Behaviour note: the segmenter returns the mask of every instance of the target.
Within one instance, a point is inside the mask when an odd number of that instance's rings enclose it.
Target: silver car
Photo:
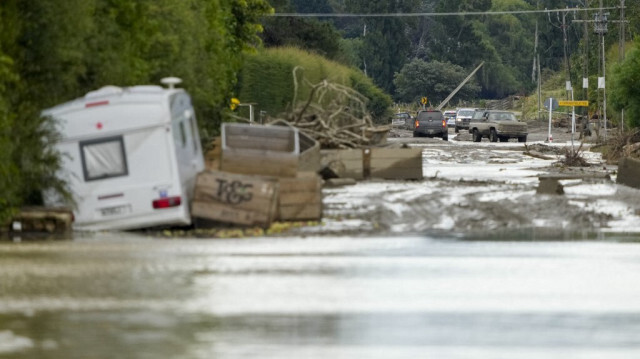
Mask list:
[[[458,133],[460,129],[469,129],[469,123],[474,114],[477,109],[475,108],[462,108],[457,111],[456,117],[455,132]]]
[[[456,123],[456,111],[454,110],[446,110],[448,111],[444,111],[443,116],[444,114],[445,119],[447,122],[447,127],[455,127]]]

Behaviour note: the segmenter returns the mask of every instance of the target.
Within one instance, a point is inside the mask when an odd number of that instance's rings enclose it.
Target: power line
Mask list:
[[[475,12],[463,12],[423,13],[339,13],[275,13],[267,16],[280,17],[427,17],[450,16],[467,16],[490,15],[526,14],[549,13],[560,13],[584,11],[596,11],[617,9],[617,7],[607,7],[605,8],[573,8],[555,9],[533,10],[499,11]]]

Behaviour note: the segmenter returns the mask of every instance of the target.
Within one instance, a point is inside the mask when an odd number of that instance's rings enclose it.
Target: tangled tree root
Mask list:
[[[564,148],[564,157],[559,161],[562,165],[570,167],[591,167],[587,160],[583,157],[582,152],[583,142],[581,142],[579,147],[575,150],[572,148]]]
[[[622,157],[640,157],[640,130],[635,129],[630,131],[619,134],[615,136],[611,136],[609,140],[607,141],[610,148],[607,160],[616,161]]]
[[[633,129],[622,133],[614,133],[608,138],[606,142],[591,147],[592,151],[597,151],[602,153],[604,159],[609,163],[617,163],[621,158],[626,157],[640,158],[640,129]]]
[[[372,134],[376,132],[371,116],[366,106],[368,99],[357,91],[345,86],[324,80],[314,85],[304,78],[305,85],[311,87],[309,98],[303,103],[296,104],[298,93],[298,85],[296,74],[299,67],[293,69],[294,87],[293,110],[269,119],[268,123],[284,123],[297,128],[302,132],[318,141],[322,148],[354,148],[372,144],[374,140]]]

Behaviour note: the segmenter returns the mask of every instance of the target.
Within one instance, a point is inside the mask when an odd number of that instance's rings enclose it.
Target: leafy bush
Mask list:
[[[19,180],[19,171],[11,159],[14,149],[14,144],[12,140],[12,127],[15,116],[10,110],[9,104],[7,100],[7,90],[9,86],[14,84],[17,77],[11,70],[13,63],[9,57],[4,55],[0,51],[0,187],[3,192],[0,198],[0,227],[4,225],[11,217],[15,209],[20,203],[18,186]]]
[[[12,70],[12,61],[6,56],[0,56],[0,186],[3,192],[0,201],[0,225],[5,224],[22,204],[42,204],[41,194],[43,190],[52,189],[65,198],[70,198],[69,193],[64,182],[58,179],[55,175],[60,167],[60,156],[51,145],[58,137],[52,122],[39,116],[36,106],[25,106],[14,112],[8,100],[7,87],[18,88],[18,77]]]
[[[627,55],[624,61],[613,66],[612,69],[613,75],[610,81],[612,89],[610,97],[611,103],[614,109],[619,110],[625,109],[625,115],[626,125],[635,128],[640,127],[640,88],[637,86],[640,81],[640,39],[636,40],[632,49]]]

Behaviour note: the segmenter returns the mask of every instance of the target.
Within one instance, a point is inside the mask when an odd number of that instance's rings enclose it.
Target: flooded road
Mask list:
[[[352,186],[323,189],[324,214],[322,223],[294,229],[280,237],[232,239],[192,238],[171,239],[132,233],[75,234],[73,241],[0,241],[0,358],[154,358],[310,358],[394,358],[481,359],[544,358],[599,359],[640,358],[640,191],[616,184],[612,178],[564,180],[564,195],[537,194],[538,176],[547,172],[555,161],[524,156],[521,144],[421,139],[411,145],[422,147],[424,181],[361,181]],[[594,168],[610,171],[595,155]]]
[[[410,237],[310,237],[207,240],[171,240],[124,234],[97,234],[68,241],[0,243],[0,358],[441,358],[640,358],[640,244],[613,237],[592,241],[485,241],[421,235]]]

